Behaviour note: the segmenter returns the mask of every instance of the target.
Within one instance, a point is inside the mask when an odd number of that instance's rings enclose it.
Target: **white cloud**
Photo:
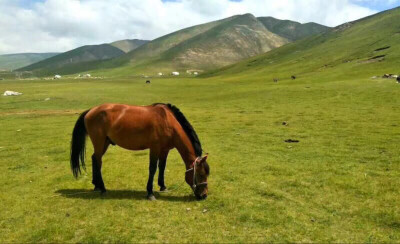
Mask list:
[[[70,0],[45,0],[30,4],[29,8],[20,6],[20,2],[12,0],[0,0],[0,53],[66,51],[82,45],[103,43],[127,38],[152,39],[183,28],[231,16],[236,14],[251,13],[257,16],[272,16],[277,18],[295,20],[301,22],[315,22],[331,26],[357,19],[375,13],[373,10],[361,6],[356,3],[364,0],[335,0],[331,1],[321,0],[245,0],[234,2],[227,0],[186,0],[162,2],[161,0]],[[389,2],[393,0],[384,0]]]

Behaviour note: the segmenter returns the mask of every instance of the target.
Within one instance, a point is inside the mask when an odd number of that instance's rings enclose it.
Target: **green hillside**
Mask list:
[[[99,45],[89,45],[80,47],[72,50],[41,61],[25,67],[18,69],[18,71],[33,71],[40,75],[52,75],[57,73],[61,74],[72,73],[88,70],[88,69],[92,68],[96,61],[111,59],[125,54],[123,51],[109,44],[103,44]]]
[[[10,54],[0,55],[0,70],[12,70],[20,68],[40,61],[54,56],[60,53],[20,53],[18,54]]]
[[[149,42],[148,40],[131,39],[127,39],[125,40],[121,40],[110,43],[110,45],[111,45],[118,48],[126,53],[127,53]]]
[[[269,30],[274,33],[278,35],[286,38],[291,41],[295,41],[300,39],[327,31],[331,29],[330,27],[324,26],[313,22],[309,23],[302,24],[294,21],[286,20],[282,20],[276,19],[272,17],[258,17],[257,19]]]
[[[274,77],[281,79],[288,79],[292,75],[296,75],[300,78],[305,77],[313,77],[319,79],[314,74],[330,76],[334,78],[352,75],[361,75],[365,77],[387,73],[400,73],[400,21],[398,21],[400,15],[399,8],[390,10],[357,21],[344,24],[333,29],[328,32],[299,41],[271,51],[265,54],[254,57],[236,64],[213,71],[204,76],[239,76],[248,77],[249,75],[259,77],[268,81]]]

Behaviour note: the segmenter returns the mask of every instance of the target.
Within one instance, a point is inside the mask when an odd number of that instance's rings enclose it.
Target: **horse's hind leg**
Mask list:
[[[165,171],[166,165],[167,160],[168,152],[161,156],[160,155],[158,167],[159,168],[158,183],[159,187],[160,185],[160,191],[163,192],[167,191],[167,189],[165,185],[164,178]]]
[[[150,150],[150,155],[149,172],[149,176],[147,186],[147,198],[150,200],[156,200],[156,199],[153,193],[153,182],[155,173],[157,169],[158,156],[151,151],[153,150]]]
[[[95,186],[94,190],[97,191],[101,191],[102,193],[106,192],[106,189],[103,181],[101,172],[102,162],[102,157],[105,153],[110,143],[106,140],[102,146],[100,145],[95,146],[95,151],[93,155],[92,156],[92,171],[93,177],[92,182]]]

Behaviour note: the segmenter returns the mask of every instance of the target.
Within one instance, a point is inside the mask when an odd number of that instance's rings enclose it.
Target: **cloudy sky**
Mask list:
[[[28,52],[63,52],[87,44],[99,44],[124,39],[152,39],[183,28],[227,17],[238,14],[251,13],[256,16],[272,16],[276,18],[294,20],[300,22],[315,22],[330,26],[334,26],[388,9],[399,5],[397,0],[0,0],[0,54]]]

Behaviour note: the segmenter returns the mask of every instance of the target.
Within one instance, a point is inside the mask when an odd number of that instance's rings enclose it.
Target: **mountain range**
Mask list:
[[[39,75],[68,74],[86,71],[101,71],[113,69],[116,74],[127,74],[153,72],[164,72],[192,70],[206,71],[234,63],[239,61],[271,50],[296,40],[326,31],[331,28],[314,23],[302,24],[293,21],[279,20],[268,17],[261,17],[257,18],[250,14],[244,14],[187,28],[174,32],[151,41],[119,41],[108,44],[84,46],[22,68],[18,71],[33,71]]]

